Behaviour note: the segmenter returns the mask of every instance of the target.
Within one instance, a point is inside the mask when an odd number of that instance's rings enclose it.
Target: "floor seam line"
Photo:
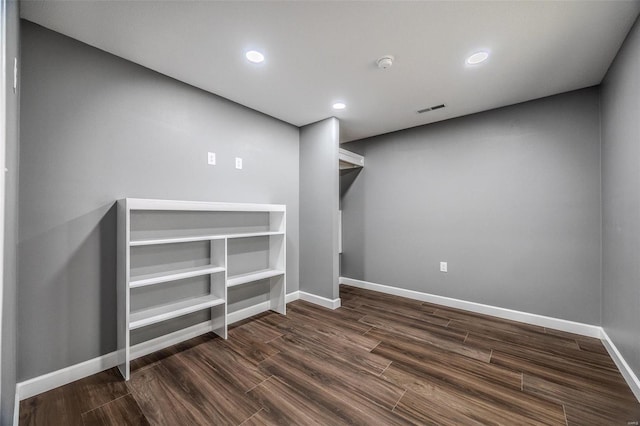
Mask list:
[[[273,375],[270,375],[270,376],[264,379],[259,383],[251,387],[251,388],[244,392],[246,394],[247,394],[273,377]]]
[[[396,408],[401,399],[402,399],[407,392],[407,390],[406,388],[398,400],[394,405],[394,406],[391,410],[393,413]]]
[[[135,401],[135,397],[132,395],[131,391],[128,391],[127,394],[121,396],[114,399],[110,401],[100,405],[94,408],[80,413],[80,416],[95,410],[111,403],[127,396],[131,395],[134,399]],[[136,402],[137,404],[137,399]]]
[[[390,367],[393,361],[389,361],[389,363],[378,375],[378,377],[382,377],[382,376],[386,370]]]
[[[260,409],[253,414],[238,425],[241,426],[247,422],[252,418],[254,417],[262,411],[264,410],[264,407],[261,406]]]

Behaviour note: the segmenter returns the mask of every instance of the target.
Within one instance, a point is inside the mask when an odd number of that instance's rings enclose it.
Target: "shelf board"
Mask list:
[[[125,201],[128,209],[133,211],[140,210],[171,211],[171,210],[184,211],[211,211],[240,212],[282,212],[286,211],[286,205],[270,204],[234,203],[195,201],[165,200],[132,198],[126,198]]]
[[[180,302],[164,305],[154,307],[135,312],[130,315],[129,329],[132,330],[167,320],[175,318],[226,303],[223,300],[212,295],[199,297],[180,301]]]
[[[166,282],[175,281],[187,278],[211,274],[225,271],[225,268],[211,265],[207,265],[177,270],[141,275],[131,278],[130,283],[130,288],[134,288],[152,285]]]
[[[345,149],[339,148],[339,170],[355,168],[360,168],[364,167],[364,157],[358,154],[352,152]]]
[[[224,236],[229,239],[246,238],[263,236],[284,235],[284,232],[278,231],[267,231],[269,232],[249,233],[228,234],[228,235]]]
[[[262,270],[244,274],[229,276],[227,282],[227,287],[232,287],[243,284],[256,281],[282,275],[286,272],[280,270],[270,269]]]
[[[171,236],[154,238],[136,239],[132,239],[130,242],[130,246],[140,246],[153,245],[168,244],[214,240],[229,238],[229,239],[236,238],[244,238],[265,236],[278,235],[284,235],[284,232],[268,231],[262,232],[239,233],[233,234],[207,234],[184,236]]]

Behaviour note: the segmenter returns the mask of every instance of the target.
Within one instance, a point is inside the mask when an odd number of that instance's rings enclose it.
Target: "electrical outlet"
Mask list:
[[[242,158],[236,157],[235,160],[235,165],[236,169],[242,169],[243,167],[242,162]]]
[[[447,262],[440,262],[440,272],[448,272],[448,266]]]
[[[211,165],[216,165],[216,154],[212,152],[208,152],[208,164]]]

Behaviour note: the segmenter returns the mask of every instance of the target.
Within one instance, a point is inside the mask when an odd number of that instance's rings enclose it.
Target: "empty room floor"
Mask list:
[[[133,361],[131,381],[125,383],[114,368],[20,402],[20,425],[98,425],[105,424],[198,425],[286,425],[327,425],[350,424],[377,425],[414,424],[470,425],[477,424],[628,425],[640,421],[640,406],[599,340],[361,289],[341,285],[342,308],[332,311],[299,300],[288,305],[287,316],[266,312],[230,328],[228,341],[208,334]]]

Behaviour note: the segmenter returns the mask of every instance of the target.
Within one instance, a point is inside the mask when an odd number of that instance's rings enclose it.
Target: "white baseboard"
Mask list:
[[[608,335],[604,329],[602,329],[601,339],[606,349],[620,371],[627,383],[640,403],[640,380],[633,371]]]
[[[590,337],[601,338],[601,327],[593,325],[581,323],[545,316],[477,303],[410,290],[343,277],[339,277],[339,283],[351,286],[409,298],[422,301],[465,310],[511,320],[578,334]]]
[[[403,289],[340,276],[339,282],[346,285],[414,299],[484,314],[568,332],[601,339],[608,352],[635,396],[640,402],[640,379],[633,371],[602,327],[534,314],[497,307],[410,290]]]
[[[513,320],[570,332],[587,336],[600,338],[636,397],[640,402],[640,381],[631,369],[606,333],[601,327],[516,311],[449,298],[352,279],[341,277],[339,283],[415,299]],[[14,425],[18,425],[19,415],[19,401],[114,367],[118,364],[117,350],[108,354],[40,376],[16,384],[16,396],[14,418]],[[331,309],[337,309],[342,302],[339,298],[333,300],[301,291],[286,294],[286,303],[301,299]],[[269,301],[228,314],[228,324],[233,323],[265,311],[269,310]],[[132,359],[153,352],[158,345],[166,346],[172,335],[162,337],[163,342],[155,342],[157,339],[137,345],[131,348]],[[175,335],[173,344],[204,333],[211,330],[211,322],[206,322],[190,327],[187,331],[188,337]]]
[[[82,362],[56,371],[21,382],[16,385],[16,392],[20,400],[22,400],[61,386],[108,369],[116,366],[118,362],[117,350],[105,355]]]
[[[118,351],[107,354],[65,368],[21,382],[16,385],[16,411],[14,418],[19,419],[18,409],[20,401],[108,369],[118,365]],[[190,327],[131,347],[131,360],[140,357],[160,349],[183,341],[211,331],[212,326],[210,320]],[[265,311],[269,310],[269,301],[231,313],[227,316],[228,324],[236,322]],[[299,292],[296,291],[286,295],[286,303],[299,299]]]
[[[341,299],[339,298],[334,299],[330,299],[301,291],[299,291],[299,298],[305,301],[316,304],[323,307],[334,310],[341,306]]]
[[[118,365],[118,352],[114,351],[108,354],[49,373],[16,384],[16,394],[18,401],[26,399],[39,394],[111,368]],[[130,350],[131,359],[135,359],[161,349],[211,331],[211,321],[207,321],[167,335],[132,346]]]
[[[285,299],[285,303],[289,303],[299,299],[300,297],[299,291],[295,291],[286,295]]]

